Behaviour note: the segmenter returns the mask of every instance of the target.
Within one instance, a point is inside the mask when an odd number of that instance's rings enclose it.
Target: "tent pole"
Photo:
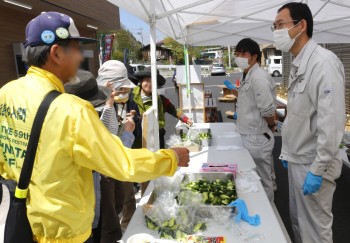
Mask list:
[[[147,9],[145,5],[142,0],[139,0],[139,2],[142,6],[143,9],[149,18],[151,18],[151,14],[150,14],[148,10],[147,12]]]
[[[168,11],[158,15],[157,18],[163,18],[178,12],[180,12],[184,10],[192,8],[196,6],[205,4],[205,3],[213,1],[214,0],[202,0],[192,3],[189,4],[172,10]]]
[[[230,45],[228,45],[228,63],[230,69],[231,67],[231,54]]]
[[[214,37],[216,38],[203,39],[199,41],[191,43],[193,45],[199,45],[199,43],[206,43],[204,42],[215,40],[219,38],[235,35],[240,36],[244,36],[249,37],[246,35],[242,35],[238,34],[242,31],[235,31],[231,33],[224,32],[215,30],[211,32],[219,33],[223,33],[224,35]],[[269,24],[266,24],[252,28],[244,30],[247,31],[249,31],[257,29],[261,29],[261,28],[266,26],[270,26],[270,22]],[[263,40],[267,42],[268,43],[272,41],[270,40],[265,40],[261,38],[258,39]],[[254,38],[253,36],[252,38]]]
[[[331,0],[327,0],[313,15],[313,18],[315,18],[319,13],[330,1]]]
[[[284,4],[291,2],[293,1],[291,0],[287,0],[289,1],[284,1],[280,3],[272,5],[268,7],[251,12],[242,16],[232,18],[228,20],[205,28],[191,33],[186,36],[187,38],[209,30],[214,29],[218,27],[222,26],[226,24],[231,23],[249,16],[254,15],[258,13],[260,13],[270,9],[273,8],[281,6]]]
[[[152,88],[152,108],[154,109],[156,121],[158,121],[158,104],[157,83],[157,79],[156,58],[156,28],[155,7],[155,0],[150,0],[150,12],[151,16],[150,21],[150,44],[151,62],[151,66]],[[154,144],[153,148],[156,150],[160,149],[159,148],[159,127],[158,123],[153,127],[158,128],[154,130]]]
[[[189,100],[189,115],[190,119],[193,119],[192,114],[191,94],[190,83],[190,73],[189,62],[189,58],[187,45],[185,42],[184,49],[185,67],[186,82],[187,92],[187,97]]]

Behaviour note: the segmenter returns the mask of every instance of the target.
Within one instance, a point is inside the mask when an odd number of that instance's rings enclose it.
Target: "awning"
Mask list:
[[[283,4],[294,1],[269,0],[267,1],[257,0],[152,0],[135,0],[131,1],[123,0],[107,0],[110,2],[124,9],[148,23],[155,17],[157,29],[166,35],[184,44],[193,45],[236,45],[238,41],[245,37],[249,37],[260,43],[272,43],[272,33],[270,28],[278,10]],[[345,0],[309,0],[304,2],[308,4],[314,16],[314,35],[313,39],[319,43],[350,43],[350,2]],[[155,8],[154,15],[150,7],[152,1],[154,1]]]

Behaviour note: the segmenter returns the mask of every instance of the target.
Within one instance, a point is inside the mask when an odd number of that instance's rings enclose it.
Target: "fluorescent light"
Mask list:
[[[98,27],[88,24],[87,23],[87,27],[94,29],[98,29]]]
[[[9,0],[3,0],[4,2],[18,6],[24,8],[31,10],[32,8],[32,6],[22,3],[18,2],[19,1]]]

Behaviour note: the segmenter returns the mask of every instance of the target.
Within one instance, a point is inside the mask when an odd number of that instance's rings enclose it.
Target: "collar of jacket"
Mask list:
[[[133,97],[134,101],[138,104],[139,107],[144,107],[144,106],[141,96],[141,87],[139,86],[135,86],[137,87],[133,88],[132,93],[133,93]],[[158,106],[160,107],[162,103],[162,101],[160,97],[160,95],[156,96],[158,97]]]
[[[310,39],[308,43],[307,42],[307,46],[300,62],[300,65],[296,74],[296,76],[298,76],[304,74],[306,70],[308,62],[309,62],[311,56],[315,50],[318,45],[314,40]]]
[[[62,93],[64,93],[64,87],[62,81],[55,76],[55,75],[48,71],[38,67],[32,66],[28,69],[28,74],[32,74],[36,76],[39,76],[46,80],[50,81],[50,83],[54,85],[56,90],[57,90]]]
[[[246,82],[247,80],[248,82],[251,75],[254,71],[255,69],[259,68],[259,67],[258,63],[255,63],[249,70],[246,76],[244,81]]]
[[[133,88],[132,94],[133,92],[133,99],[138,106],[139,108],[143,108],[141,109],[140,110],[140,114],[145,112],[144,105],[142,101],[141,94],[141,90],[140,86],[136,86],[137,87]]]

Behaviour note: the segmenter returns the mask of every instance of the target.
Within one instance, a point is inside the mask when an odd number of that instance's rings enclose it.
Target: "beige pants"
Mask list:
[[[300,164],[289,162],[288,165],[289,193],[289,201],[290,215],[296,243],[333,243],[332,234],[332,225],[333,221],[332,208],[333,196],[336,186],[334,180],[339,177],[341,170],[341,161],[337,160],[333,163],[335,164],[328,171],[327,176],[324,176],[320,190],[313,194],[304,196],[303,193],[302,188],[304,184],[306,175],[310,168],[311,164]]]
[[[263,134],[247,135],[242,135],[242,139],[244,147],[249,151],[256,165],[256,170],[261,179],[262,184],[269,200],[272,202],[274,201],[274,195],[272,178],[272,172],[273,158],[272,151],[274,147],[274,135],[270,130],[268,133],[271,139],[267,139]]]

